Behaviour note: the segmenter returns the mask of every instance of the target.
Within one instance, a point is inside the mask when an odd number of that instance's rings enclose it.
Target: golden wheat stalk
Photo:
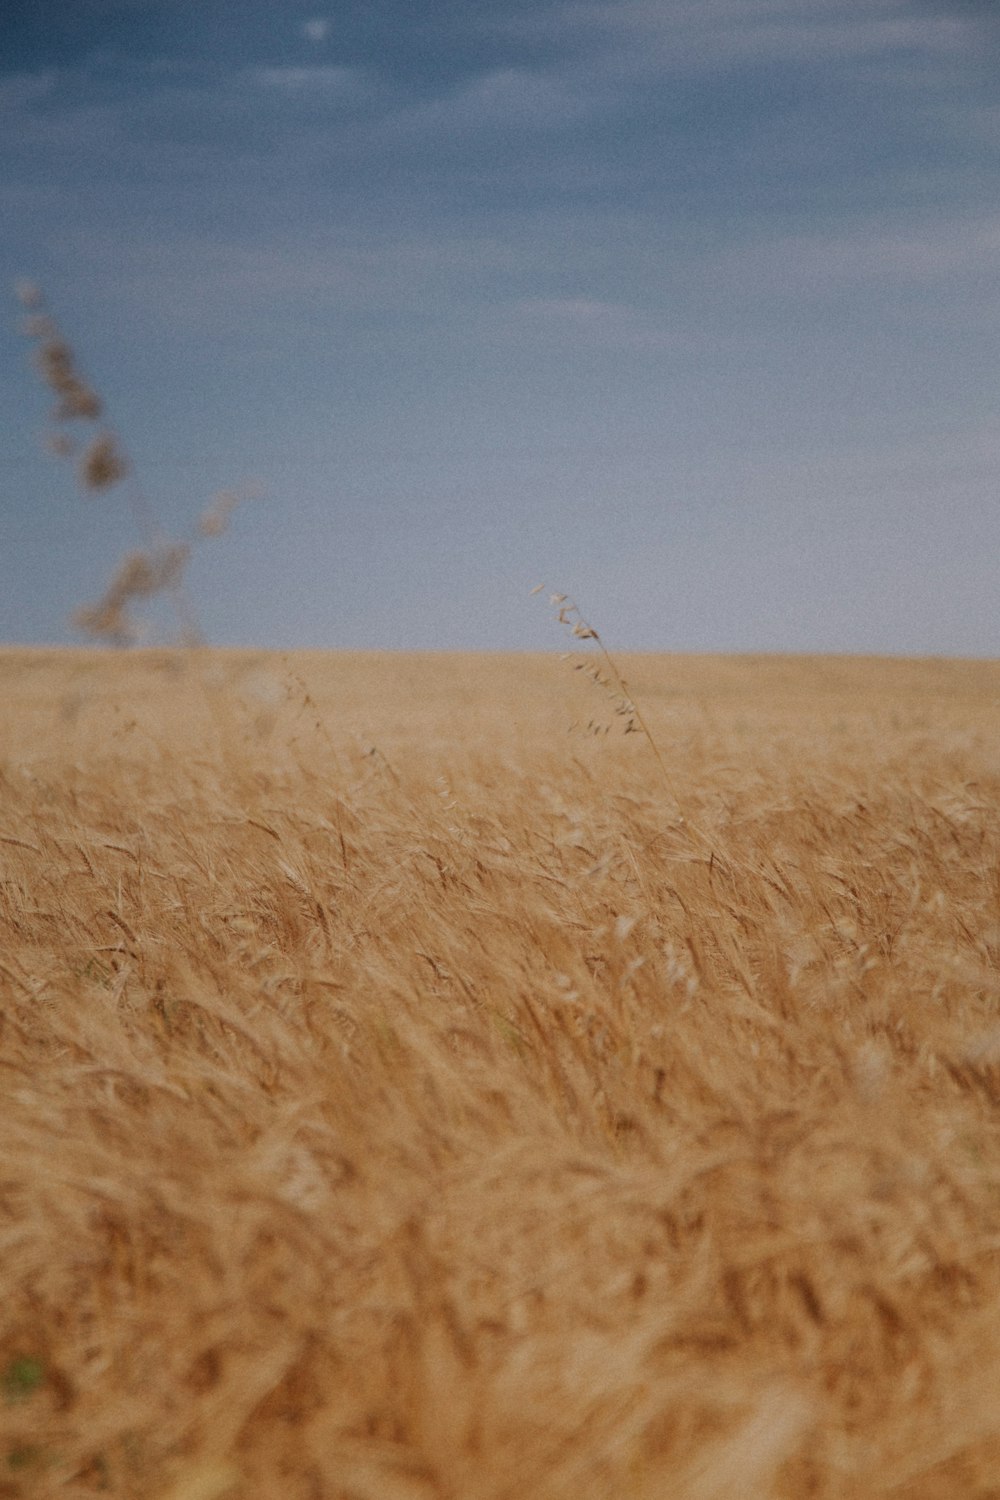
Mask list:
[[[549,602],[556,610],[557,622],[569,630],[573,638],[582,642],[592,641],[596,647],[601,665],[597,665],[592,659],[573,661],[574,670],[580,670],[610,697],[615,715],[625,720],[623,730],[625,734],[642,733],[651,749],[664,782],[674,800],[680,808],[680,799],[656,740],[615,659],[598,631],[583,615],[576,601],[564,592],[551,593]],[[542,583],[530,591],[534,595],[544,592],[546,586]]]

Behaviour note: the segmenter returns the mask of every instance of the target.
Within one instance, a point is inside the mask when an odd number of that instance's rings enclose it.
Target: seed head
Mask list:
[[[127,645],[136,640],[139,631],[128,611],[129,604],[136,599],[145,599],[165,590],[180,586],[191,548],[185,544],[170,544],[149,552],[131,552],[124,557],[103,596],[96,604],[80,608],[73,617],[78,628],[88,634],[118,645]]]
[[[61,421],[76,418],[95,419],[100,416],[101,404],[96,392],[81,379],[75,368],[73,352],[68,343],[56,334],[40,344],[35,356],[35,362],[42,379],[60,398],[55,417]]]
[[[108,489],[125,477],[128,471],[128,466],[118,447],[116,438],[109,432],[103,432],[93,439],[81,456],[79,467],[79,476],[82,488],[96,492]]]

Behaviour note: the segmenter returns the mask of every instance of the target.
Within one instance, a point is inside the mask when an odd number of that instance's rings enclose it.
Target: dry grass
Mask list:
[[[135,612],[161,594],[168,597],[180,641],[192,647],[203,643],[196,613],[185,588],[184,575],[194,542],[221,536],[226,531],[232,512],[242,501],[260,494],[255,484],[217,494],[202,515],[193,540],[171,540],[164,531],[155,508],[137,481],[133,466],[115,432],[102,425],[106,415],[104,399],[80,373],[75,352],[49,309],[41,289],[31,282],[21,282],[16,289],[18,299],[28,312],[21,329],[33,346],[32,363],[44,386],[57,398],[44,446],[52,456],[76,463],[76,476],[80,492],[92,499],[128,483],[120,499],[135,535],[143,540],[142,551],[131,550],[121,558],[100,600],[75,610],[71,619],[76,630],[88,637],[120,648],[151,640],[151,622]]]
[[[5,1100],[0,1122],[0,1495],[367,1500],[732,1500],[1000,1495],[1000,666],[983,664],[633,659],[623,663],[685,809],[682,824],[642,737],[567,735],[594,715],[593,689],[550,658],[11,652],[0,655],[0,1052]]]

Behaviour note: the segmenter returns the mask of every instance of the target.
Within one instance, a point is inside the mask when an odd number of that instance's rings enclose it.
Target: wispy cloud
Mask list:
[[[519,325],[519,337],[531,336],[570,341],[589,348],[625,352],[680,350],[690,348],[690,334],[670,325],[661,312],[623,302],[579,296],[554,298],[530,297],[518,299],[512,304],[511,310]]]
[[[247,71],[243,76],[250,82],[259,84],[266,88],[296,93],[309,92],[319,92],[327,95],[357,88],[362,82],[362,75],[359,70],[345,66],[327,65],[299,66],[285,65],[256,67]]]
[[[383,130],[394,135],[418,133],[436,134],[502,131],[519,135],[542,130],[562,129],[580,121],[593,104],[583,86],[553,71],[512,67],[489,71],[413,104],[404,103],[385,117]]]
[[[58,76],[56,68],[48,68],[32,73],[13,73],[0,78],[0,113],[11,113],[16,114],[51,94]]]
[[[938,283],[953,289],[958,278],[993,276],[1000,283],[1000,217],[994,215],[942,224],[934,221],[920,228],[887,226],[884,215],[851,233],[813,232],[772,236],[739,244],[701,262],[697,274],[706,281],[734,281],[761,294],[837,298],[851,287],[880,285],[916,289]]]
[[[814,0],[676,0],[668,5],[659,0],[581,0],[577,2],[483,24],[505,28],[512,36],[561,39],[568,50],[615,59],[617,66],[672,72],[713,72],[741,65],[768,65],[867,58],[889,54],[955,54],[975,44],[976,16],[956,15],[953,11],[915,12],[911,0],[872,0],[869,4],[818,3]]]
[[[325,17],[317,17],[308,20],[301,25],[301,33],[306,39],[314,43],[319,44],[327,40],[331,31],[331,21]]]
[[[124,244],[108,226],[77,227],[68,232],[58,251],[61,262],[72,267],[101,302],[128,309],[130,318],[168,330],[189,329],[211,334],[246,326],[250,319],[258,329],[304,319],[312,324],[319,314],[331,325],[359,314],[421,314],[424,320],[483,302],[483,287],[494,277],[532,280],[539,272],[538,253],[487,236],[450,234],[444,229],[394,237],[379,234],[317,235],[312,224],[298,232],[276,231],[272,224],[251,239],[162,230],[154,236],[133,236]]]

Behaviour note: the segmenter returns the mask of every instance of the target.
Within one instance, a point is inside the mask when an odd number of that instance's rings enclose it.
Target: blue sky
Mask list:
[[[216,0],[9,0],[0,19],[0,257],[9,288],[20,277],[42,285],[168,533],[187,536],[215,491],[255,481],[263,493],[236,510],[228,536],[198,546],[188,578],[205,633],[218,644],[556,649],[564,644],[533,584],[571,592],[613,646],[644,649],[857,651],[1000,656],[1000,21],[996,4],[855,0],[353,0],[338,4]],[[41,451],[51,399],[32,376],[13,294],[0,327],[0,641],[72,641],[71,610],[100,595],[121,551],[138,542],[122,492],[83,498],[68,469]]]

